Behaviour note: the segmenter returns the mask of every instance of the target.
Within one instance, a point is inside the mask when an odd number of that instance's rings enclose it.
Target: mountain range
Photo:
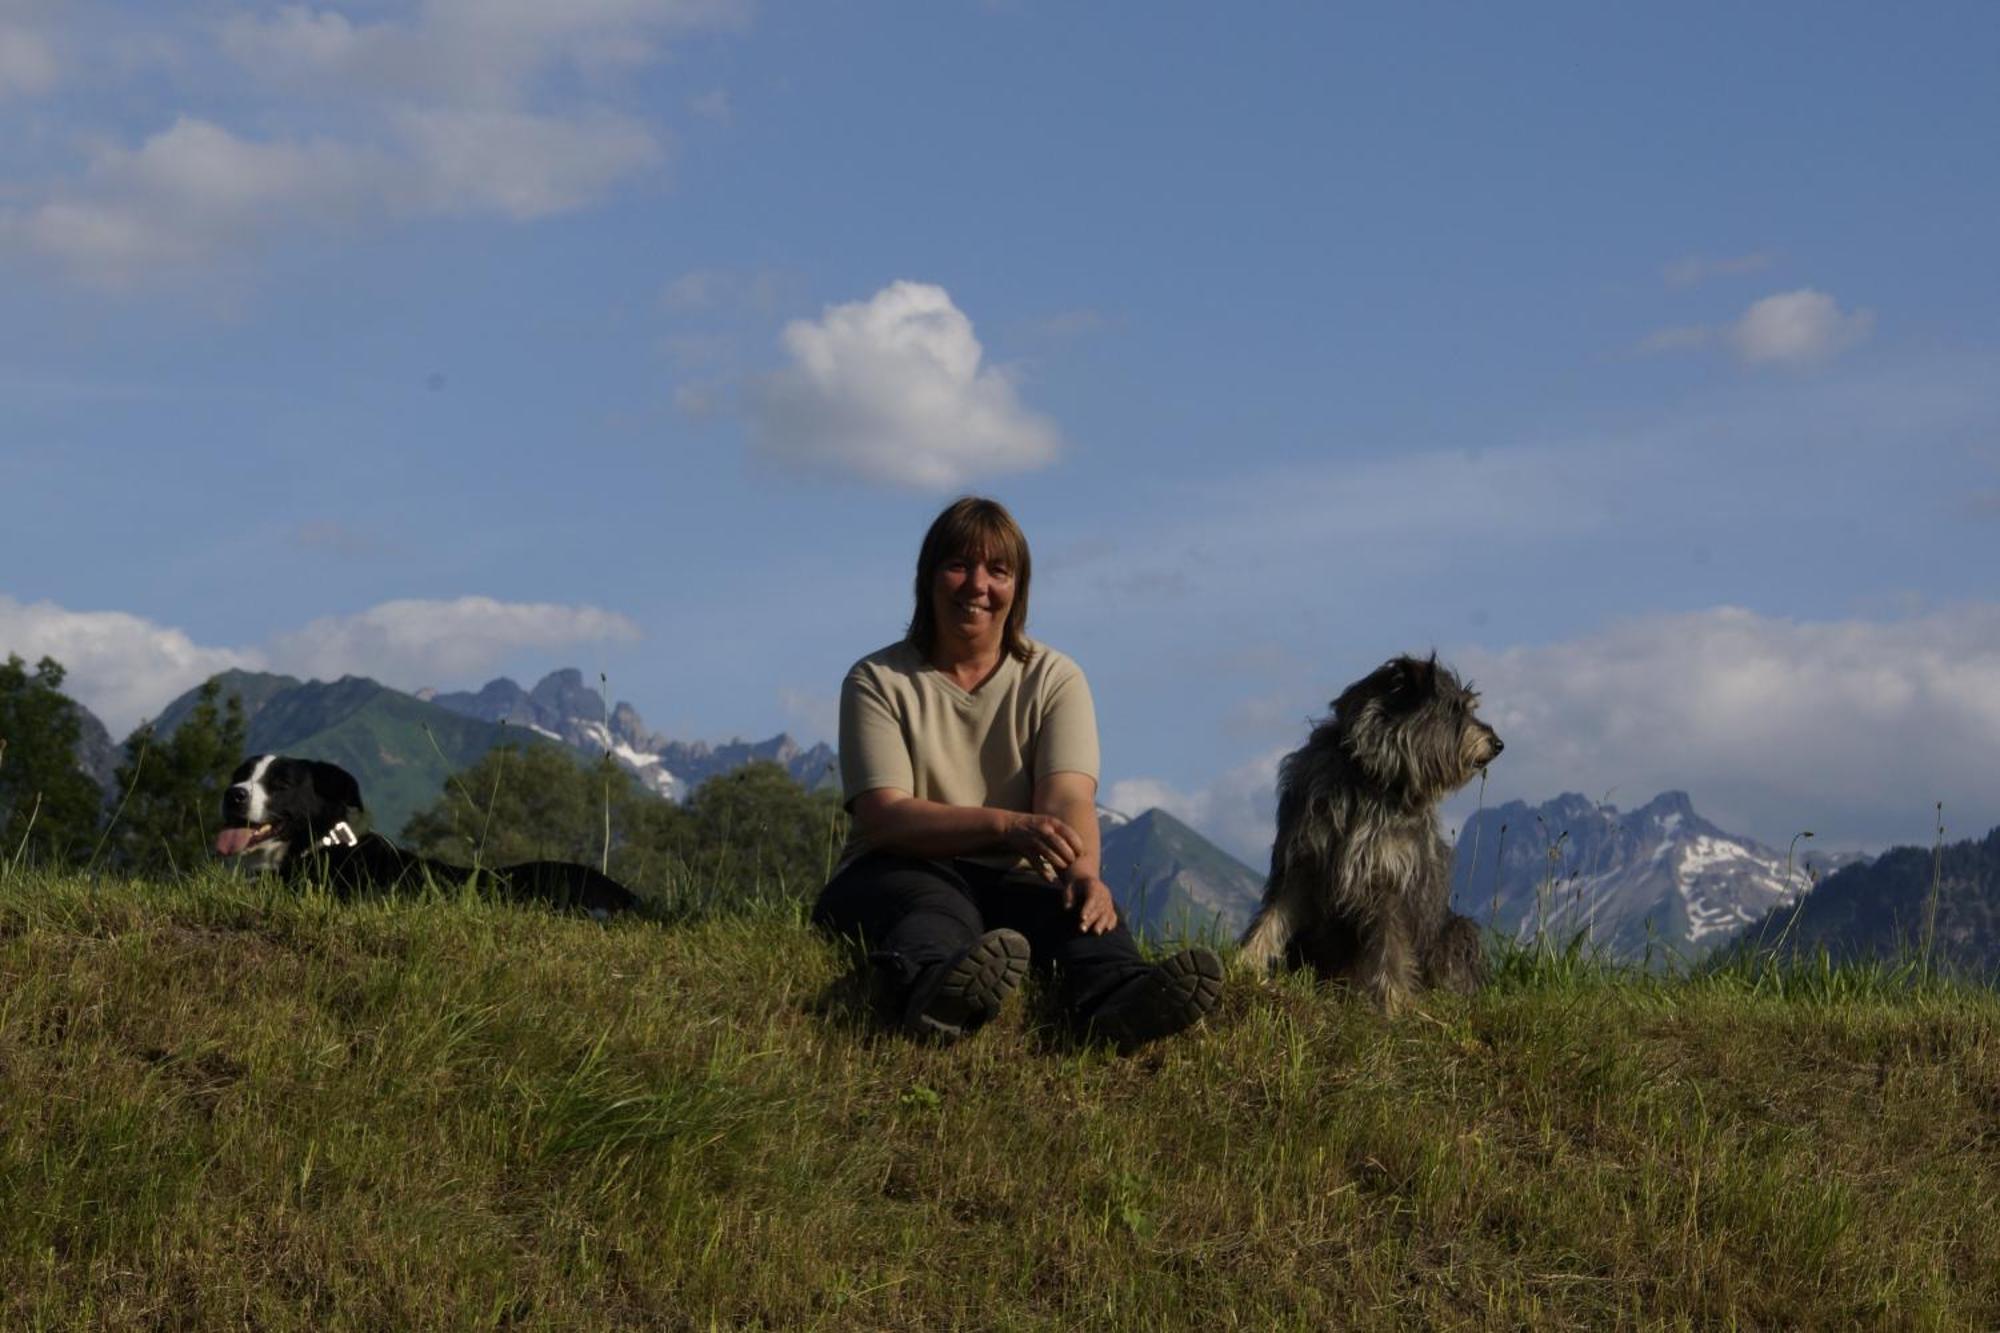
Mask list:
[[[707,779],[758,760],[776,763],[809,790],[838,782],[836,752],[822,743],[804,749],[786,733],[759,743],[734,740],[714,747],[705,741],[679,742],[648,731],[637,709],[624,701],[607,710],[602,694],[586,685],[580,671],[567,667],[548,674],[530,691],[508,678],[495,679],[476,692],[439,693],[422,689],[414,696],[461,716],[524,728],[589,755],[611,754],[655,793],[679,801]]]
[[[1536,807],[1517,800],[1473,815],[1458,835],[1453,891],[1455,909],[1518,940],[1545,939],[1564,945],[1578,936],[1606,957],[1623,960],[1688,961],[1703,956],[1775,908],[1791,902],[1820,874],[1856,859],[1851,856],[1816,854],[1796,860],[1749,838],[1728,833],[1697,814],[1686,792],[1668,791],[1629,813],[1569,792]]]

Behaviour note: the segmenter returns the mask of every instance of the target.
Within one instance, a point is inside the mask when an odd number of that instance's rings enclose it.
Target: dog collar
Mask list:
[[[343,821],[334,825],[318,843],[321,848],[339,846],[351,847],[358,845],[358,837],[347,823]]]

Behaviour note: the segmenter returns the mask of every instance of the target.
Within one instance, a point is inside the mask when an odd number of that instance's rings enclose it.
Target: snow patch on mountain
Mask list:
[[[507,678],[494,679],[478,691],[434,695],[433,703],[463,715],[521,726],[590,755],[609,755],[651,790],[672,800],[683,800],[705,780],[754,761],[776,762],[810,790],[838,780],[834,752],[823,744],[804,749],[783,733],[764,742],[731,741],[720,745],[674,741],[649,731],[636,709],[624,701],[607,710],[603,695],[586,685],[579,670],[568,668],[549,673],[529,691]]]
[[[1676,876],[1687,914],[1689,943],[1698,943],[1716,934],[1726,938],[1774,907],[1789,904],[1797,895],[1799,884],[1788,890],[1782,876],[1782,865],[1771,855],[1745,842],[1701,835],[1682,849]]]

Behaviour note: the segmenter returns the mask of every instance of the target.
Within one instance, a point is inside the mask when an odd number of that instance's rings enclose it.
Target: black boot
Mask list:
[[[1086,1030],[1090,1038],[1110,1042],[1126,1053],[1141,1045],[1184,1030],[1209,1012],[1219,1000],[1224,976],[1221,960],[1211,949],[1195,946],[1156,964],[1113,991],[1089,1016]]]
[[[1030,952],[1028,940],[1017,931],[1002,928],[988,931],[958,955],[928,968],[913,982],[904,1011],[904,1025],[915,1033],[951,1040],[966,1035],[995,1016],[1006,999],[1019,985],[1028,972]]]

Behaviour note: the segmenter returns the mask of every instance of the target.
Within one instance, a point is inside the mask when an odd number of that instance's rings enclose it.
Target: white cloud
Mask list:
[[[222,49],[245,68],[269,80],[290,80],[321,75],[357,75],[364,65],[392,56],[398,41],[398,30],[386,24],[356,26],[344,15],[332,10],[316,11],[304,5],[291,5],[269,16],[240,13],[226,20],[221,29]]]
[[[36,97],[50,91],[60,79],[60,68],[53,45],[45,34],[23,24],[0,19],[0,101],[13,96]]]
[[[666,59],[663,39],[683,33],[740,27],[748,20],[748,0],[415,0],[371,8],[378,17],[362,22],[334,9],[292,4],[266,13],[239,13],[214,28],[190,16],[174,21],[214,47],[202,74],[213,86],[210,103],[245,105],[245,118],[273,128],[249,135],[236,125],[182,112],[134,145],[104,146],[101,136],[74,136],[97,144],[74,171],[11,191],[18,204],[0,210],[0,246],[59,261],[77,278],[109,287],[129,286],[163,272],[214,267],[278,240],[361,224],[380,226],[445,214],[489,214],[522,222],[587,207],[616,187],[658,170],[667,157],[665,132],[617,108],[632,74]],[[0,93],[43,90],[55,77],[52,49],[41,35],[0,21]]]
[[[1874,317],[1870,310],[1842,312],[1831,296],[1809,288],[1766,297],[1752,305],[1728,332],[1729,341],[1745,363],[1804,364],[1823,360],[1864,340],[1872,329]]]
[[[1012,377],[1002,368],[982,364],[983,353],[970,321],[940,286],[898,280],[866,301],[828,307],[817,321],[799,320],[789,324],[782,335],[793,364],[752,382],[746,391],[752,447],[766,458],[823,471],[843,472],[876,482],[932,490],[952,489],[980,477],[1041,467],[1054,460],[1062,443],[1053,423],[1020,404]]]
[[[183,116],[135,149],[101,147],[83,177],[25,215],[0,215],[0,238],[7,234],[91,277],[116,284],[146,270],[202,260],[258,234],[308,221],[321,226],[352,218],[383,190],[386,163],[378,155],[326,140],[258,144],[211,122]]]
[[[664,161],[664,149],[652,132],[635,120],[605,113],[570,119],[501,110],[426,109],[407,112],[400,121],[423,200],[434,211],[492,211],[519,221],[582,208],[625,178],[648,171]]]
[[[345,674],[367,675],[403,689],[441,681],[468,682],[518,650],[555,649],[582,643],[633,640],[641,633],[628,617],[594,607],[502,602],[485,597],[387,602],[355,615],[321,618],[258,647],[201,646],[182,630],[119,611],[73,611],[50,602],[22,603],[0,593],[0,656],[14,652],[31,663],[46,655],[57,659],[69,674],[64,690],[96,712],[117,737],[211,674],[233,668],[277,671],[329,680]]]
[[[166,269],[206,264],[272,238],[439,213],[492,213],[522,221],[584,207],[626,178],[651,170],[662,162],[665,151],[643,124],[606,113],[567,119],[516,112],[423,109],[399,115],[391,146],[363,146],[326,139],[254,141],[208,121],[183,116],[136,148],[102,148],[84,175],[26,213],[0,216],[0,235],[65,263],[79,277],[116,287]]]
[[[1544,646],[1461,653],[1453,664],[1475,679],[1485,697],[1484,714],[1505,739],[1508,749],[1492,771],[1488,793],[1540,801],[1567,789],[1597,796],[1614,789],[1623,803],[1637,803],[1668,787],[1690,790],[1699,809],[1724,827],[1779,843],[1807,828],[1831,845],[1923,840],[1932,803],[1941,799],[1963,835],[1980,832],[2000,818],[1992,777],[2000,742],[2000,604],[1982,604],[1903,620],[1795,622],[1731,608],[1632,619],[1583,638]]]
[[[1260,872],[1268,865],[1275,823],[1275,785],[1279,762],[1294,744],[1273,749],[1227,771],[1203,788],[1189,791],[1157,779],[1143,777],[1115,780],[1099,797],[1100,804],[1133,817],[1157,806],[1196,829]]]
[[[1775,257],[1765,250],[1735,256],[1721,257],[1687,256],[1668,266],[1662,276],[1668,286],[1684,287],[1717,277],[1737,276],[1761,271],[1769,267]]]
[[[1800,366],[1824,361],[1862,342],[1873,331],[1874,313],[1868,310],[1842,311],[1832,296],[1810,288],[1771,295],[1751,304],[1737,320],[1726,325],[1687,325],[1659,329],[1639,342],[1636,350],[1645,355],[1694,350],[1718,344],[1729,346],[1744,364]]]
[[[0,593],[0,657],[14,653],[32,664],[47,655],[62,664],[67,674],[63,692],[85,703],[119,739],[173,698],[213,674],[236,667],[256,669],[265,665],[256,651],[198,645],[184,632],[128,613],[112,611],[78,612],[44,601],[24,604]]]
[[[382,94],[410,103],[514,110],[533,103],[550,83],[567,80],[595,87],[663,60],[662,39],[682,32],[739,29],[747,23],[751,7],[747,0],[567,0],[559,5],[537,0],[423,0],[389,8],[387,17],[358,25],[337,11],[292,4],[269,16],[239,14],[222,26],[222,49],[252,75],[279,85],[295,85],[299,79],[320,79],[328,90]]]
[[[356,615],[320,618],[272,640],[270,658],[280,669],[309,676],[369,675],[396,684],[465,677],[492,667],[510,652],[526,648],[555,648],[583,642],[628,641],[641,637],[638,627],[626,616],[589,606],[506,602],[471,595],[453,600],[400,600],[385,602]]]

